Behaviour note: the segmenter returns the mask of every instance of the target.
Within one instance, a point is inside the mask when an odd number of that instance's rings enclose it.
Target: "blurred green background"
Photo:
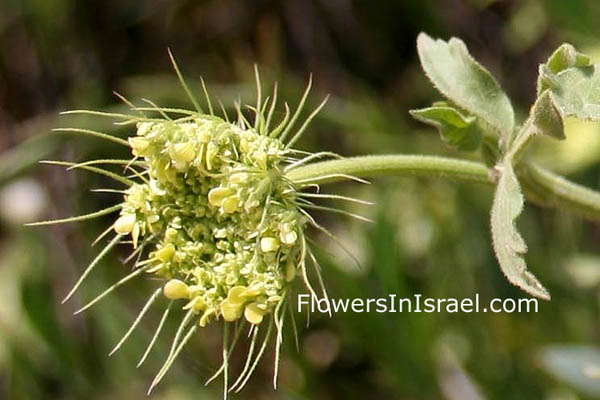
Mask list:
[[[314,75],[313,107],[329,92],[333,97],[298,146],[308,150],[332,150],[344,155],[372,153],[421,153],[476,158],[447,148],[434,131],[409,119],[407,109],[424,106],[439,98],[420,70],[415,53],[415,37],[421,30],[438,37],[461,36],[475,56],[496,75],[522,117],[534,99],[537,68],[560,43],[567,40],[600,62],[600,5],[597,0],[431,0],[415,0],[151,1],[1,0],[0,15],[0,399],[142,399],[155,372],[161,367],[172,333],[161,335],[157,349],[140,369],[135,367],[161,315],[156,307],[117,355],[106,356],[138,313],[156,282],[140,280],[120,290],[82,315],[72,316],[72,312],[124,273],[125,248],[106,258],[74,300],[62,306],[60,301],[98,249],[89,245],[112,221],[112,216],[84,223],[42,228],[24,228],[23,222],[86,213],[115,203],[116,194],[90,193],[90,188],[115,187],[100,176],[36,164],[42,159],[126,158],[124,150],[100,140],[50,133],[52,127],[79,126],[127,135],[133,133],[101,119],[59,117],[58,111],[77,108],[126,111],[111,91],[118,91],[135,102],[147,97],[164,106],[189,106],[173,74],[166,51],[170,47],[195,89],[202,74],[211,92],[230,108],[237,98],[253,101],[252,63],[259,64],[267,90],[276,79],[286,100],[295,105],[311,71]],[[531,269],[553,294],[552,302],[541,303],[537,314],[361,314],[313,315],[307,328],[304,315],[296,315],[300,331],[298,352],[291,332],[286,332],[278,392],[271,388],[273,352],[269,351],[249,385],[236,399],[587,399],[600,398],[600,225],[528,204],[519,225],[530,248],[528,259]],[[372,185],[339,184],[329,190],[377,202],[375,207],[351,207],[376,221],[372,225],[326,214],[316,215],[362,261],[359,269],[335,244],[319,251],[330,296],[338,298],[422,294],[427,297],[517,298],[524,296],[504,279],[491,250],[488,220],[492,189],[437,180],[387,178],[374,180]],[[221,398],[220,384],[202,385],[220,364],[220,334],[217,327],[207,327],[189,345],[153,396],[157,399]],[[592,124],[568,122],[566,143],[539,140],[529,157],[592,188],[600,189],[600,126]],[[234,371],[244,362],[239,354]]]

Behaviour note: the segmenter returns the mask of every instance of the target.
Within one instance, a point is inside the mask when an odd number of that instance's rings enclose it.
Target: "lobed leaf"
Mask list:
[[[452,38],[447,42],[442,40],[435,40],[422,32],[417,39],[417,50],[423,69],[436,88],[446,97],[459,106],[482,120],[505,138],[509,138],[514,128],[514,112],[507,96],[490,73],[471,57],[465,44],[460,39]]]
[[[495,194],[491,212],[491,231],[494,250],[502,271],[510,282],[533,296],[546,300],[551,299],[548,292],[528,269],[523,256],[527,251],[527,246],[517,230],[515,222],[523,210],[524,200],[517,178],[512,167],[510,158],[506,158],[500,166],[500,175]]]
[[[554,77],[553,82],[550,89],[554,103],[563,116],[572,116],[582,120],[600,121],[600,64],[586,67],[574,67],[566,69]]]
[[[546,63],[541,65],[537,83],[537,90],[538,96],[546,89],[550,87],[554,81],[553,76],[564,70],[574,67],[585,67],[591,65],[590,57],[577,51],[573,46],[567,43],[565,43],[555,50]]]
[[[479,127],[476,123],[476,118],[473,116],[465,116],[458,110],[453,107],[446,105],[434,105],[434,106],[422,109],[408,111],[414,118],[437,128],[444,141],[460,150],[467,151],[472,151],[478,148],[481,141],[482,133]]]

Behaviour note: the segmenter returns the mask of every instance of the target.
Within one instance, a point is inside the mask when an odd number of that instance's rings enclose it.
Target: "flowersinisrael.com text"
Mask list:
[[[482,312],[503,313],[519,313],[538,312],[538,302],[536,298],[504,299],[495,298],[486,303],[482,304],[478,293],[474,298],[457,299],[453,298],[431,298],[423,297],[420,293],[413,296],[401,298],[394,294],[379,298],[355,298],[351,299],[331,298],[315,298],[308,294],[299,294],[297,304],[298,313],[307,310],[311,312],[330,313],[345,313],[349,312],[358,313],[372,312],[381,313],[409,312],[416,313],[436,313],[440,312],[455,313],[477,313]]]

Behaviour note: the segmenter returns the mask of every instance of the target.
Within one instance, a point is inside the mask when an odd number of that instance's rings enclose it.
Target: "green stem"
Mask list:
[[[287,172],[286,176],[295,182],[323,184],[345,180],[350,176],[359,177],[371,177],[379,175],[408,175],[423,176],[446,177],[464,181],[479,183],[494,183],[489,176],[487,167],[481,163],[433,156],[407,155],[371,155],[317,162],[298,167]]]
[[[467,182],[494,185],[494,177],[483,163],[433,156],[407,155],[370,155],[334,160],[323,161],[297,167],[287,172],[286,176],[294,182],[301,184],[323,184],[347,180],[353,177],[364,178],[387,175],[436,177],[448,178]],[[600,221],[600,193],[569,181],[551,172],[531,164],[520,163],[517,172],[526,197],[537,205],[559,208],[591,220]]]
[[[584,218],[596,221],[600,221],[600,193],[581,185],[577,184],[540,167],[530,164],[523,164],[518,167],[518,176],[527,198],[534,203],[544,206],[563,209]]]

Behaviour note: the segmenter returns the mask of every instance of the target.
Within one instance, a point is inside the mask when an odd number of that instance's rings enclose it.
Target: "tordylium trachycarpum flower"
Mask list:
[[[275,387],[286,311],[292,312],[286,304],[291,282],[300,276],[313,296],[319,296],[308,278],[308,266],[314,267],[321,297],[326,295],[318,264],[308,245],[305,230],[309,225],[331,235],[309,215],[307,208],[328,209],[313,203],[316,198],[354,199],[318,193],[315,183],[289,180],[286,173],[315,159],[338,156],[331,153],[309,153],[293,149],[294,144],[323,105],[325,100],[302,122],[299,118],[310,89],[310,82],[295,112],[291,112],[286,103],[284,117],[276,122],[274,116],[277,104],[277,86],[270,97],[262,99],[260,79],[256,68],[257,100],[248,119],[237,104],[237,119],[231,122],[224,110],[221,118],[216,115],[204,85],[208,113],[204,112],[182,77],[173,58],[174,69],[196,109],[192,111],[159,107],[150,102],[150,107],[137,107],[120,95],[136,114],[126,115],[80,110],[66,113],[83,113],[114,118],[121,124],[132,124],[134,135],[125,140],[104,133],[78,128],[60,129],[96,136],[130,146],[132,156],[131,160],[94,160],[78,164],[50,162],[104,174],[126,185],[122,203],[96,213],[37,224],[78,221],[120,211],[112,226],[103,233],[102,237],[113,233],[113,237],[84,272],[64,301],[69,299],[103,256],[118,244],[129,243],[134,249],[126,261],[135,260],[134,270],[77,312],[83,311],[132,278],[149,274],[162,279],[162,284],[151,296],[130,329],[112,352],[117,350],[129,336],[153,303],[162,295],[170,300],[152,340],[140,362],[144,361],[160,333],[168,315],[174,308],[183,310],[181,322],[163,366],[152,383],[150,390],[161,380],[184,346],[198,329],[212,323],[223,323],[223,365],[211,379],[223,374],[225,391],[242,390],[264,353],[271,336],[275,336]],[[237,380],[230,382],[228,375],[229,355],[244,330],[251,338],[246,362]],[[126,173],[122,176],[101,168],[100,164],[122,164]]]

